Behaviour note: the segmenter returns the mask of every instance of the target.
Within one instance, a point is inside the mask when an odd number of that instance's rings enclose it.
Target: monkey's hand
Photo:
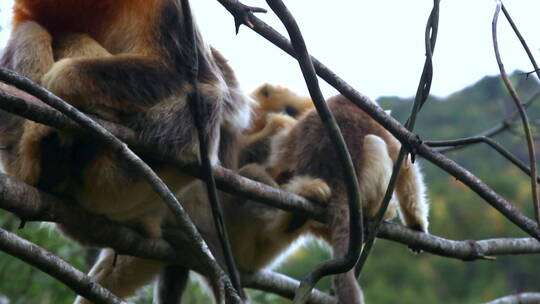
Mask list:
[[[285,190],[290,192],[307,198],[307,199],[315,201],[321,203],[329,203],[332,193],[332,192],[329,186],[322,179],[318,178],[314,178],[307,176],[296,176],[288,183],[284,187]]]
[[[244,140],[246,145],[250,145],[261,141],[269,139],[276,134],[282,130],[292,128],[297,122],[297,120],[287,115],[279,113],[269,113],[266,118],[266,123],[263,129],[258,132],[248,136]]]

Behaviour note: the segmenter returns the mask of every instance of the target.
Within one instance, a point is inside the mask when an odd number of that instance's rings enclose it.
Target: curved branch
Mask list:
[[[484,137],[493,137],[502,133],[507,130],[511,130],[513,123],[513,121],[519,117],[519,111],[515,110],[513,114],[511,114],[509,118],[505,119],[491,128],[471,137],[471,138]],[[459,145],[438,149],[436,150],[441,153],[445,153],[461,149],[468,146],[469,144],[465,144],[463,145]],[[528,99],[528,101],[523,105],[526,110],[534,101],[540,98],[540,92],[538,92]],[[469,143],[474,145],[474,143]]]
[[[531,169],[524,163],[518,158],[511,153],[503,147],[497,142],[491,138],[483,136],[478,137],[473,137],[460,139],[456,139],[443,141],[429,141],[423,142],[427,145],[431,147],[451,146],[455,147],[464,146],[482,142],[487,144],[501,155],[512,163],[526,174],[531,176]],[[538,175],[536,178],[537,182],[540,182],[540,178]]]
[[[518,29],[506,8],[503,3],[502,5],[502,9],[503,13],[508,21],[523,47],[527,54],[537,76],[540,81],[540,69],[532,53],[525,40]]]
[[[537,174],[537,168],[535,146],[527,114],[520,99],[509,78],[504,67],[499,51],[497,35],[497,27],[498,17],[502,4],[499,0],[497,4],[492,23],[492,36],[495,55],[503,81],[511,96],[521,117],[527,141],[531,171],[530,177],[531,181],[532,197],[536,220],[540,226],[540,205],[538,187],[536,180]]]
[[[425,34],[425,43],[426,57],[419,85],[416,94],[411,113],[405,125],[408,130],[412,132],[415,126],[417,115],[429,96],[433,75],[433,63],[432,59],[438,32],[439,8],[439,4],[440,0],[434,0],[434,4],[427,22]],[[366,243],[355,270],[355,276],[360,276],[362,269],[365,264],[373,246],[376,236],[393,195],[399,173],[408,153],[409,152],[414,163],[416,151],[415,147],[406,147],[406,144],[401,146],[397,159],[394,165],[390,180],[385,193],[382,203],[369,228],[369,232]]]
[[[39,269],[55,278],[63,283],[78,294],[96,303],[117,304],[127,304],[109,291],[75,268],[60,258],[38,246],[5,230],[0,228],[0,250],[1,250]]]
[[[321,92],[314,67],[303,37],[296,21],[290,12],[281,0],[267,0],[268,4],[282,22],[288,32],[309,91],[318,114],[327,131],[333,145],[337,153],[345,179],[348,197],[349,219],[349,236],[347,253],[343,256],[338,256],[317,265],[305,276],[297,291],[294,301],[296,303],[305,303],[315,285],[322,277],[346,272],[355,266],[361,254],[363,241],[363,225],[362,204],[356,170],[341,131]]]
[[[201,100],[198,82],[199,74],[199,42],[196,38],[197,35],[189,0],[182,0],[181,3],[184,16],[184,22],[185,36],[191,48],[188,57],[190,61],[186,63],[188,67],[187,72],[188,80],[193,88],[192,92],[188,97],[188,105],[195,125],[197,130],[199,151],[202,172],[212,212],[212,216],[225,261],[228,272],[232,285],[236,291],[241,297],[245,298],[245,293],[242,289],[238,271],[234,259],[223,217],[223,213],[216,188],[216,183],[213,175],[208,148],[209,139],[205,132],[205,127],[208,123],[202,114],[209,111]],[[227,296],[235,297],[234,292]],[[216,273],[217,277],[214,279],[218,279],[220,274]],[[240,301],[240,299],[232,299],[232,301]]]

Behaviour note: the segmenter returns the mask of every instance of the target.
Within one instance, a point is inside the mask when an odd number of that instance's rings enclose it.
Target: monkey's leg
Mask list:
[[[49,32],[44,28],[35,22],[27,21],[18,25],[11,34],[9,41],[3,51],[0,61],[0,66],[13,70],[34,81],[39,83],[42,77],[52,66],[54,62],[52,47],[52,38]]]
[[[110,107],[119,107],[128,102],[130,106],[148,107],[179,91],[186,83],[181,74],[170,67],[164,62],[158,58],[139,55],[116,55],[104,57],[66,58],[55,63],[48,73],[43,76],[42,81],[43,85],[57,95],[76,106],[86,106],[98,102]]]
[[[428,214],[429,208],[426,197],[425,191],[425,186],[423,181],[423,177],[420,171],[418,164],[412,164],[403,167],[399,175],[396,187],[396,192],[405,224],[413,229],[424,232],[428,232]]]
[[[157,304],[177,304],[181,303],[181,300],[186,287],[189,280],[189,270],[181,266],[171,265],[165,268],[158,278],[155,288],[154,293],[154,302]]]
[[[65,34],[55,38],[53,45],[54,47],[54,58],[57,60],[68,58],[93,57],[100,57],[113,56],[96,41],[86,34],[82,33],[71,33],[69,34]]]
[[[393,168],[393,163],[388,151],[387,146],[383,139],[375,135],[370,134],[365,136],[362,160],[363,167],[359,175],[359,180],[360,192],[363,197],[363,206],[366,216],[373,218],[380,208],[386,192],[391,176]],[[383,218],[388,219],[396,215],[395,208],[395,203],[393,198]]]
[[[60,145],[59,138],[53,134],[54,130],[53,128],[27,120],[23,124],[23,134],[16,148],[16,155],[13,161],[6,164],[6,171],[10,174],[20,179],[26,183],[33,185],[37,185],[43,178],[42,173],[42,164],[48,165],[52,161],[44,154],[53,154],[51,156],[59,157],[59,150]],[[43,154],[44,150],[55,152]],[[60,172],[60,167],[55,169]],[[49,180],[48,182],[53,182]]]
[[[95,281],[111,291],[114,294],[123,298],[133,295],[138,288],[151,281],[164,267],[164,263],[159,261],[143,259],[135,257],[123,255],[118,255],[116,259],[116,264],[114,263],[115,255],[114,251],[110,249],[103,249],[98,260],[89,273],[89,274]],[[73,304],[91,304],[91,302],[82,297],[78,296]]]

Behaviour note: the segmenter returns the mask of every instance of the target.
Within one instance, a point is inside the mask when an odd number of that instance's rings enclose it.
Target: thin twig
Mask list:
[[[501,122],[490,128],[471,137],[471,138],[484,137],[494,137],[500,134],[505,131],[510,130],[515,119],[519,118],[519,111],[515,110],[510,116],[509,118],[505,119]],[[439,152],[445,153],[458,150],[468,146],[469,145],[455,145],[457,146],[448,147],[436,150]],[[523,106],[526,109],[532,105],[535,101],[539,99],[540,95],[540,91],[531,96],[528,100]],[[475,144],[474,143],[469,144]]]
[[[170,191],[162,180],[155,174],[151,168],[134,153],[129,149],[127,145],[114,136],[103,127],[82,113],[72,106],[50,92],[35,84],[27,78],[2,68],[0,68],[0,80],[38,98],[42,101],[64,114],[85,128],[93,136],[124,157],[132,165],[136,172],[145,178],[167,205],[175,216],[179,225],[190,235],[194,243],[199,248],[202,261],[206,263],[209,269],[214,270],[215,276],[223,280],[224,285],[232,284],[227,276],[214,258],[208,247],[185,211],[174,195]]]
[[[193,88],[193,91],[188,98],[189,107],[197,130],[199,143],[199,152],[201,159],[202,171],[207,188],[208,197],[211,207],[214,223],[222,249],[223,255],[225,259],[227,270],[232,282],[233,286],[242,298],[246,296],[241,285],[239,275],[232,252],[230,245],[227,231],[225,227],[222,210],[216,188],[216,183],[212,171],[212,165],[210,161],[208,147],[209,139],[205,131],[205,127],[208,121],[204,121],[204,114],[209,111],[203,107],[207,106],[201,101],[198,83],[199,71],[199,56],[197,35],[190,6],[188,0],[182,0],[182,10],[184,13],[184,18],[185,34],[191,45],[190,59],[188,73],[189,81]]]
[[[424,143],[430,147],[463,146],[467,146],[473,144],[482,142],[487,144],[501,155],[511,162],[526,174],[531,176],[531,169],[523,162],[503,147],[497,142],[491,138],[481,136],[483,137],[474,137],[442,141],[425,141]],[[540,178],[538,175],[535,180],[540,183]]]
[[[89,277],[66,262],[53,254],[30,242],[21,238],[14,234],[0,228],[0,250],[1,250],[35,267],[57,279],[78,294],[96,303],[115,304],[128,304],[94,281]]]
[[[533,55],[524,38],[521,34],[510,15],[503,3],[501,1],[501,5],[503,13],[511,26],[516,35],[520,41],[530,60],[533,66],[535,72],[538,78],[539,81],[540,79],[540,69]]]
[[[296,293],[294,303],[306,303],[311,291],[319,280],[325,276],[347,272],[356,264],[361,253],[363,240],[363,229],[362,206],[356,171],[342,134],[334,117],[327,105],[320,89],[313,64],[300,30],[293,16],[281,0],[267,0],[268,4],[284,25],[288,32],[310,94],[320,118],[328,133],[339,158],[344,175],[348,192],[349,220],[349,241],[347,254],[343,257],[336,257],[318,265],[304,277]]]
[[[427,22],[425,33],[425,43],[426,57],[423,70],[411,112],[410,116],[405,125],[408,130],[413,132],[417,116],[429,96],[433,75],[433,64],[432,59],[438,32],[439,8],[439,0],[434,0],[434,4]],[[393,195],[401,167],[409,152],[414,163],[416,151],[414,147],[409,147],[402,145],[395,164],[392,173],[386,192],[380,207],[376,215],[369,226],[367,240],[363,251],[355,271],[355,276],[359,277],[374,244],[375,238],[382,223],[383,219]]]
[[[536,181],[537,171],[536,155],[533,138],[527,114],[523,107],[522,103],[506,72],[499,51],[497,35],[497,23],[502,3],[498,0],[492,23],[492,32],[493,44],[496,58],[502,78],[520,114],[527,141],[531,170],[531,183],[533,204],[537,223],[540,224],[540,204],[538,192],[538,186]]]

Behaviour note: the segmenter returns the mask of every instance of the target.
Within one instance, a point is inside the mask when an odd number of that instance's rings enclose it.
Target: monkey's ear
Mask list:
[[[253,96],[257,97],[258,96],[265,98],[268,98],[271,94],[272,96],[274,89],[275,91],[275,86],[271,84],[267,83],[264,84],[259,87],[259,88],[254,91]]]

